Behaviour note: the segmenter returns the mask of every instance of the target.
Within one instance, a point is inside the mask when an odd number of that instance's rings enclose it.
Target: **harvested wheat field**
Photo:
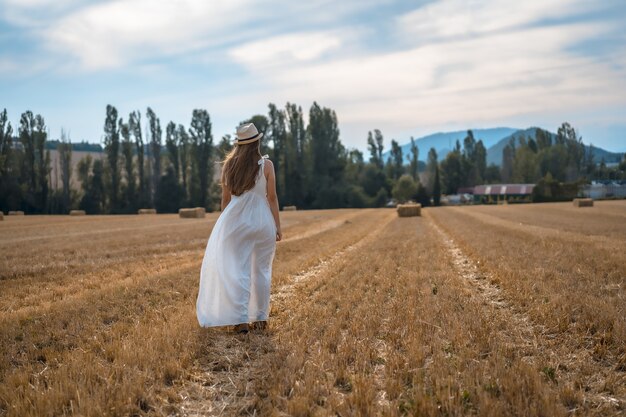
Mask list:
[[[589,416],[624,415],[626,407],[626,201],[599,202],[583,211],[570,203],[525,205],[425,208],[421,217],[398,218],[394,209],[295,211],[282,213],[284,240],[278,244],[274,266],[270,329],[240,336],[223,329],[199,329],[195,316],[195,301],[204,246],[218,214],[198,219],[182,219],[175,215],[133,216],[41,216],[7,217],[0,228],[0,416],[113,415],[278,415]]]

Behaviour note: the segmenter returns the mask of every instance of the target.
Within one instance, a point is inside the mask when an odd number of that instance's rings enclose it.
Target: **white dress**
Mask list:
[[[202,327],[233,325],[269,319],[269,309],[272,263],[276,245],[276,227],[267,198],[267,181],[263,172],[266,155],[258,161],[259,173],[254,187],[238,196],[231,196],[231,200],[216,222],[208,241],[201,269],[199,291],[196,306],[197,318]]]

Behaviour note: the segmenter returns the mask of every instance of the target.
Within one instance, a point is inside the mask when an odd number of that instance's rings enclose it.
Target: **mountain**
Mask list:
[[[487,165],[494,164],[500,166],[502,162],[502,154],[504,147],[508,144],[510,140],[514,138],[516,143],[521,136],[536,138],[536,133],[538,128],[532,127],[524,130],[519,130],[507,136],[502,138],[496,143],[492,146],[487,148]]]
[[[451,132],[442,132],[436,133],[416,139],[416,144],[419,150],[419,160],[426,161],[428,153],[431,148],[435,148],[438,154],[439,160],[442,160],[454,147],[457,139],[463,146],[463,141],[467,134],[466,130]],[[487,149],[505,137],[506,137],[520,130],[507,127],[497,127],[499,128],[479,129],[472,129],[473,134],[476,141],[481,140]],[[401,146],[404,156],[410,155],[410,142]],[[388,149],[383,155],[383,161],[386,161],[390,154]]]
[[[500,166],[502,161],[502,153],[505,146],[513,139],[517,142],[521,136],[528,138],[535,138],[538,128],[536,127],[532,127],[524,130],[519,130],[503,138],[487,149],[487,165],[494,164]],[[590,148],[593,153],[595,162],[600,162],[603,158],[606,163],[618,163],[622,160],[623,154],[612,152],[593,146],[585,145],[587,152]],[[556,137],[556,133],[549,132],[552,137],[553,143]]]

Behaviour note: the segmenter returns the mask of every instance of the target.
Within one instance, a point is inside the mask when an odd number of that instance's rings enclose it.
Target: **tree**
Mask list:
[[[502,153],[502,159],[501,174],[500,176],[503,182],[507,183],[511,181],[513,176],[513,163],[515,156],[515,148],[511,144],[507,144],[503,149]]]
[[[441,163],[441,173],[444,192],[447,194],[456,194],[458,190],[463,184],[463,177],[462,156],[458,151],[454,150],[449,152],[445,158]]]
[[[279,201],[284,202],[285,200],[286,180],[286,173],[288,161],[285,154],[287,138],[286,122],[285,113],[277,108],[272,102],[267,106],[269,107],[268,118],[269,122],[267,134],[269,139],[273,144],[272,149],[271,156],[274,167],[276,178],[276,188]]]
[[[183,125],[178,125],[178,141],[180,161],[180,168],[182,176],[182,184],[184,195],[184,199],[187,199],[189,195],[188,182],[188,173],[190,166],[190,157],[191,149],[190,151],[191,144],[189,136],[186,130]]]
[[[441,188],[439,170],[438,164],[436,167],[435,165],[435,175],[433,189],[433,204],[434,206],[438,206],[440,205],[441,193]]]
[[[1,114],[0,112],[0,180],[5,179],[8,174],[12,148],[12,138],[13,130],[11,125],[8,121],[7,112],[5,108]]]
[[[180,177],[180,168],[178,151],[179,147],[179,143],[178,132],[176,128],[176,124],[170,120],[166,128],[166,148],[168,153],[168,157],[172,166],[173,166],[175,177],[178,180]]]
[[[33,193],[37,191],[36,158],[36,147],[34,137],[34,133],[35,117],[31,111],[26,111],[20,116],[19,139],[23,149],[23,158],[21,174],[22,180],[22,186],[26,185],[27,188],[24,190],[25,204],[28,211],[32,209],[34,205]]]
[[[372,135],[372,132],[368,132],[368,136],[367,140],[368,144],[368,149],[370,153],[370,162],[376,165],[379,169],[383,170],[384,162],[382,156],[383,151],[384,147],[383,143],[384,139],[382,134],[380,130],[376,129],[374,131],[374,135]]]
[[[115,107],[107,104],[106,111],[106,115],[104,127],[105,135],[104,137],[105,151],[107,155],[107,160],[111,178],[111,187],[109,195],[110,205],[110,209],[113,213],[118,212],[119,208],[118,195],[119,197],[119,180],[120,176],[119,161],[120,145],[118,125],[118,113]]]
[[[124,167],[126,184],[123,192],[125,211],[128,212],[133,212],[137,210],[136,184],[133,163],[133,144],[130,138],[130,127],[128,123],[124,123],[120,117],[119,121],[119,125],[118,129],[122,138],[121,148],[124,159]]]
[[[438,165],[438,158],[436,150],[433,148],[431,148],[428,153],[427,161],[426,174],[426,179],[425,181],[428,194],[432,194],[434,191],[434,179],[436,168]]]
[[[212,210],[209,206],[209,189],[212,173],[211,159],[213,151],[213,144],[212,127],[209,114],[206,110],[200,109],[193,109],[192,118],[189,133],[191,137],[192,149],[192,158],[195,168],[194,182],[192,199],[195,205]]]
[[[15,168],[19,166],[16,156],[12,149],[13,145],[13,128],[8,120],[6,108],[0,115],[0,211],[17,210],[21,202],[22,195],[18,179],[19,175]]]
[[[161,159],[162,131],[160,125],[160,120],[149,106],[146,113],[149,120],[150,136],[150,148],[153,160],[152,167],[152,190],[151,194],[153,199],[157,191],[161,174]]]
[[[419,181],[418,173],[419,161],[419,150],[415,140],[411,137],[410,155],[409,172],[414,181]]]
[[[58,144],[57,150],[59,154],[62,188],[62,211],[66,212],[71,209],[71,187],[72,165],[71,161],[72,157],[72,145],[70,140],[69,142],[64,131],[61,132],[61,143]]]
[[[24,198],[23,207],[29,212],[41,213],[45,212],[47,208],[48,188],[48,178],[50,170],[50,152],[45,150],[45,145],[47,138],[45,122],[41,115],[34,115],[31,111],[27,111],[22,114],[20,121],[19,138],[24,150],[24,155],[21,173]]]
[[[403,151],[398,142],[392,139],[391,144],[391,152],[390,150],[392,173],[392,178],[395,180],[399,179],[404,173],[403,155]]]
[[[432,191],[433,201],[434,206],[438,206],[440,202],[441,192],[441,186],[439,169],[437,152],[434,148],[430,148],[428,155],[428,162],[427,169],[430,174],[430,181],[429,186]]]
[[[399,178],[394,187],[392,192],[392,196],[400,203],[405,203],[416,195],[418,190],[418,186],[417,184],[410,175],[404,174]]]
[[[315,101],[310,110],[308,132],[310,144],[309,149],[311,160],[312,174],[310,190],[315,190],[316,194],[312,201],[313,208],[332,208],[341,207],[343,198],[342,187],[344,187],[343,178],[346,161],[345,150],[339,139],[338,121],[335,112],[328,108],[322,108]]]
[[[88,156],[85,164],[81,167],[79,167],[79,171],[84,182],[83,187],[85,191],[80,203],[79,207],[84,210],[89,214],[103,214],[105,193],[104,187],[103,174],[104,170],[102,160],[96,159],[93,163],[92,174],[89,176],[89,168],[91,164],[91,158]]]
[[[537,158],[535,158],[535,154],[527,145],[519,148],[516,152],[513,164],[513,181],[519,183],[535,183],[541,177],[539,167],[537,163]]]
[[[289,198],[284,204],[289,205],[303,206],[304,198],[306,194],[304,178],[306,174],[307,169],[304,156],[306,145],[306,130],[304,127],[303,113],[302,108],[287,102],[286,109],[286,117],[288,128],[288,132],[286,150],[285,156],[286,160],[286,194]]]
[[[144,159],[144,144],[142,136],[141,117],[141,113],[138,111],[133,111],[129,117],[129,130],[134,134],[137,156],[138,184],[139,182],[139,196],[138,203],[139,207],[147,207],[149,204],[149,190],[146,183]]]
[[[166,174],[160,178],[160,183],[157,189],[157,192],[155,196],[155,207],[159,213],[174,213],[178,211],[184,199],[184,191],[178,181],[174,168],[171,165],[166,168]]]
[[[482,140],[480,140],[476,143],[475,150],[475,157],[474,162],[476,167],[477,177],[477,182],[470,186],[477,185],[477,184],[483,182],[485,178],[487,165],[486,160],[487,154],[487,150],[484,145]]]
[[[496,165],[492,163],[486,168],[485,173],[484,179],[485,183],[489,184],[493,184],[498,183],[502,181],[501,176],[500,168]]]

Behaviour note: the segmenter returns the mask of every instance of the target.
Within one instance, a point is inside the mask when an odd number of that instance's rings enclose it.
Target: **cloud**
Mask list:
[[[281,54],[280,65],[266,67],[251,54],[249,60],[239,60],[259,83],[259,87],[279,103],[287,101],[309,102],[313,99],[337,110],[342,125],[359,138],[365,137],[366,131],[376,127],[393,132],[406,131],[419,126],[442,128],[453,125],[475,125],[501,123],[527,115],[562,114],[600,106],[625,105],[626,69],[622,64],[624,58],[615,57],[608,60],[571,52],[571,47],[586,40],[607,36],[616,28],[606,22],[590,22],[547,24],[538,23],[577,2],[558,0],[546,5],[535,1],[519,6],[511,6],[510,2],[495,0],[468,12],[464,1],[450,0],[434,3],[397,19],[397,34],[414,39],[405,48],[394,52],[350,53],[340,35],[335,44],[335,53],[330,56],[322,54],[311,60],[298,59],[294,54]],[[420,27],[419,21],[431,19]],[[577,12],[586,9],[574,8]]]
[[[304,33],[289,34],[267,38],[238,46],[232,49],[229,54],[235,61],[250,68],[261,67],[276,67],[294,62],[302,63],[317,60],[329,51],[335,50],[342,45],[342,38],[330,32],[311,32]]]
[[[419,43],[456,38],[480,35],[499,31],[515,29],[549,19],[557,18],[561,19],[571,14],[584,12],[594,4],[578,0],[530,0],[515,2],[508,0],[474,1],[460,0],[445,0],[428,4],[397,18],[400,35],[409,37]]]
[[[162,60],[211,50],[215,58],[222,58],[220,47],[258,41],[292,32],[296,26],[298,31],[314,31],[318,25],[333,25],[355,12],[370,9],[381,3],[373,0],[346,2],[335,6],[331,0],[315,0],[307,2],[294,2],[287,0],[261,2],[250,0],[211,1],[203,0],[116,0],[93,3],[85,0],[5,0],[0,16],[12,25],[28,29],[30,36],[42,42],[46,49],[63,58],[72,60],[73,69],[100,70],[121,68],[148,60]]]
[[[288,101],[308,106],[313,100],[337,110],[343,132],[348,132],[347,144],[360,146],[367,131],[378,127],[389,133],[509,123],[513,120],[544,120],[597,109],[626,108],[626,41],[623,27],[623,10],[613,13],[618,0],[599,3],[583,0],[512,1],[504,0],[438,0],[402,13],[407,4],[392,0],[345,1],[315,0],[309,2],[234,0],[223,2],[203,0],[113,0],[94,3],[86,0],[1,0],[0,15],[13,26],[22,27],[28,43],[42,43],[25,58],[18,48],[0,56],[0,73],[14,71],[33,61],[46,63],[49,73],[77,74],[94,83],[128,83],[129,87],[101,93],[107,100],[132,101],[133,106],[160,105],[165,115],[169,105],[173,114],[195,106],[208,108],[215,120],[227,120],[232,125],[254,113],[265,111],[270,100],[280,105]],[[624,121],[617,111],[607,122]]]

